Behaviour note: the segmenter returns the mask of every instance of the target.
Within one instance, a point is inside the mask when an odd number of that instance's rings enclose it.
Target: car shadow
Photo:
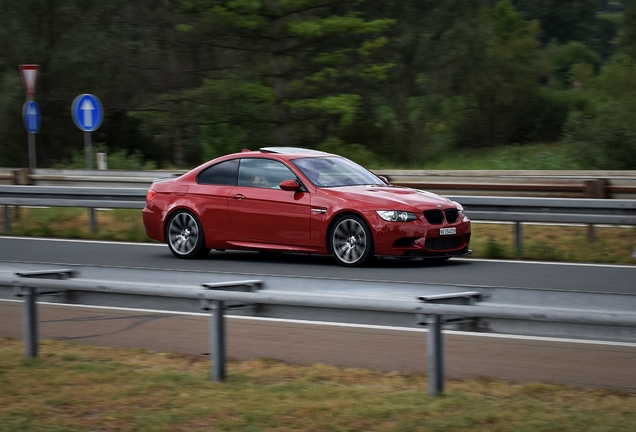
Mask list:
[[[233,261],[280,264],[281,265],[295,265],[324,266],[342,268],[332,256],[322,255],[311,255],[298,253],[278,252],[229,251],[213,251],[204,259],[218,261]],[[470,264],[467,260],[458,261],[451,259],[446,261],[424,260],[420,258],[406,259],[391,257],[375,257],[371,261],[361,268],[435,268],[439,267],[450,268]]]

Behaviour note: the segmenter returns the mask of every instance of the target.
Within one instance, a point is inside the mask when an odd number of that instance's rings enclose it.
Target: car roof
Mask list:
[[[302,157],[311,156],[322,156],[331,155],[328,153],[311,149],[300,148],[294,147],[264,147],[260,149],[260,153],[271,153],[283,155],[288,156],[304,156]]]

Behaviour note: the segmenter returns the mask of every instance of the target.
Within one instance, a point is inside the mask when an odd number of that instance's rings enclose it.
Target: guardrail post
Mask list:
[[[30,173],[31,175],[31,170],[27,168],[22,168],[13,171],[13,185],[31,185]],[[19,221],[21,214],[21,207],[16,205],[14,213],[15,219]],[[5,223],[5,231],[7,232],[11,229],[6,229],[6,221]],[[6,217],[7,212],[5,210],[5,221],[7,220]]]
[[[606,199],[610,197],[607,190],[609,183],[607,179],[599,178],[600,179],[588,180],[585,181],[585,197],[588,198]],[[588,231],[587,235],[588,237],[588,241],[592,242],[596,240],[595,229],[593,224],[588,224]]]
[[[515,224],[515,249],[517,254],[521,254],[523,249],[523,242],[522,225],[520,221],[516,221]]]
[[[441,329],[442,319],[440,315],[427,315],[426,320],[429,331],[427,341],[428,371],[428,392],[430,396],[435,396],[444,391],[443,346],[442,334]]]
[[[97,225],[96,212],[94,208],[89,208],[89,227],[91,232],[95,232],[97,228]]]
[[[25,346],[25,354],[26,358],[33,358],[38,356],[38,325],[36,299],[36,289],[31,287],[26,287],[23,292],[24,297],[23,316],[23,338]]]
[[[58,291],[46,292],[42,292],[35,288],[22,285],[16,288],[16,294],[20,297],[24,297],[23,314],[23,338],[25,346],[25,354],[26,358],[33,358],[38,356],[38,328],[37,305],[36,300],[39,295],[55,295],[60,293]],[[37,271],[17,273],[18,276],[25,278],[67,279],[76,276],[76,271],[64,269],[62,270],[51,270]]]
[[[13,184],[16,185],[29,185],[31,184],[31,180],[30,176],[31,174],[31,170],[27,168],[20,168],[22,169],[17,169],[13,171]]]
[[[446,323],[464,324],[469,323],[474,324],[474,318],[459,316],[444,316],[437,314],[417,315],[417,323],[421,325],[427,325],[429,332],[427,338],[428,378],[428,391],[431,396],[435,396],[444,391],[444,364],[443,339],[441,327]],[[463,292],[449,293],[443,294],[419,296],[418,299],[425,303],[465,305],[474,305],[483,298],[483,294],[478,291],[465,291]]]
[[[211,376],[213,381],[223,381],[226,377],[226,353],[224,311],[224,301],[211,301],[210,334],[211,339],[210,342],[211,357],[212,361]]]
[[[4,232],[10,232],[11,230],[11,222],[10,207],[6,204],[4,207]]]
[[[210,322],[210,356],[212,364],[211,367],[211,377],[213,381],[221,381],[226,379],[226,333],[224,317],[225,309],[244,309],[254,307],[252,305],[234,302],[228,302],[216,300],[204,300],[202,303],[202,309],[211,311]],[[257,280],[248,280],[244,281],[228,282],[205,283],[201,285],[208,290],[217,290],[245,292],[254,292],[262,288],[262,282]]]

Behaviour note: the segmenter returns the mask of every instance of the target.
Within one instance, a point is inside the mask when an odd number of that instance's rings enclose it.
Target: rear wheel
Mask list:
[[[171,216],[166,229],[166,237],[168,245],[172,253],[179,258],[193,258],[205,256],[210,251],[205,246],[205,241],[202,227],[200,223],[194,215],[188,211],[184,210],[179,210]]]
[[[329,237],[330,241],[330,249],[337,261],[341,264],[347,266],[360,266],[366,263],[373,257],[374,249],[372,233],[364,220],[358,216],[354,215],[345,215],[338,219],[334,224]]]

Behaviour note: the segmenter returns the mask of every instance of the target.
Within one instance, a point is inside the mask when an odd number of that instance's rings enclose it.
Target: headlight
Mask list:
[[[458,210],[462,217],[463,218],[467,217],[466,216],[465,211],[462,205],[459,203],[455,201],[453,201],[454,204]]]
[[[375,212],[384,220],[390,222],[410,222],[416,220],[417,216],[413,213],[404,211],[386,210],[380,210]]]

